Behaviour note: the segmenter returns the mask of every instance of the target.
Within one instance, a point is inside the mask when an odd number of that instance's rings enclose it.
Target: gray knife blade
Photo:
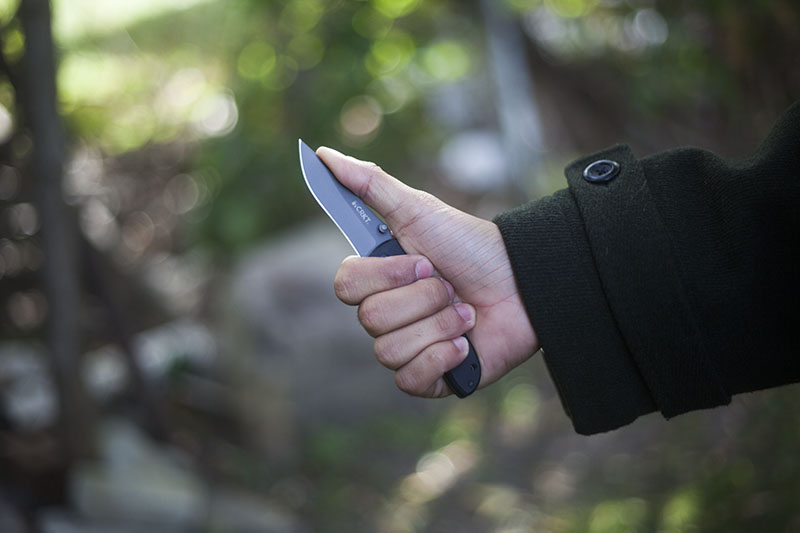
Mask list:
[[[383,257],[406,254],[399,243],[392,235],[386,224],[373,213],[371,209],[364,204],[362,200],[338,181],[333,174],[308,145],[299,139],[299,154],[302,173],[307,186],[312,195],[340,230],[359,256]],[[444,380],[457,397],[463,398],[474,392],[480,382],[481,372],[480,363],[474,348],[466,335],[462,335],[468,340],[469,352],[465,360],[456,367],[443,375]]]
[[[370,256],[378,246],[393,239],[388,227],[365,205],[361,199],[340,183],[309,146],[300,139],[299,144],[301,168],[306,185],[318,203],[340,230],[359,256]]]

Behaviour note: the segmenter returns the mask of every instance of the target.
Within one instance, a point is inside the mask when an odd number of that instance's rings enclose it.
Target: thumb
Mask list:
[[[370,162],[362,161],[327,147],[319,147],[316,153],[338,180],[378,213],[392,227],[403,223],[410,218],[414,216],[418,208],[418,201],[419,191],[408,186],[385,172],[377,165]]]

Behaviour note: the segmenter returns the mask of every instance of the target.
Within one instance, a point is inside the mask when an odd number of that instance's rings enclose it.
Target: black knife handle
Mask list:
[[[474,348],[466,334],[461,335],[467,340],[469,349],[467,357],[456,367],[443,375],[444,380],[457,397],[463,398],[475,391],[480,381],[481,375],[481,370],[480,363]]]
[[[445,373],[443,377],[446,383],[457,397],[463,398],[475,391],[480,381],[481,375],[481,366],[475,350],[466,334],[462,335],[468,341],[469,351],[467,357],[455,368]],[[379,245],[370,255],[370,257],[383,257],[399,255],[404,255],[405,252],[396,239],[391,239]]]
[[[393,238],[384,242],[377,247],[370,253],[370,257],[384,257],[400,255],[405,255],[405,252],[397,240]]]

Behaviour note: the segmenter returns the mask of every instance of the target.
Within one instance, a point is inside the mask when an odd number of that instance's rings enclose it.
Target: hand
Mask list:
[[[440,397],[451,393],[441,376],[467,358],[467,343],[459,336],[468,331],[483,368],[480,388],[492,383],[529,358],[538,348],[538,342],[519,295],[500,231],[492,222],[473,217],[446,204],[430,194],[409,187],[387,174],[375,164],[361,161],[322,146],[316,153],[341,182],[383,217],[408,255],[382,258],[348,258],[341,264],[334,282],[336,296],[346,304],[359,306],[358,317],[365,330],[375,338],[374,348],[378,362],[395,371],[395,381],[401,390],[416,396]]]

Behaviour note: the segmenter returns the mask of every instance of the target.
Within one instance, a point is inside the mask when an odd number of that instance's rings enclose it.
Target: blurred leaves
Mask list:
[[[328,3],[317,0],[288,0],[274,3],[185,0],[168,4],[146,1],[118,9],[87,0],[56,2],[56,32],[63,51],[59,77],[61,104],[73,137],[115,156],[155,143],[192,142],[202,146],[186,170],[201,181],[215,175],[206,209],[192,221],[191,241],[224,252],[237,251],[315,211],[312,203],[304,201],[294,153],[298,136],[313,144],[342,145],[356,154],[369,146],[369,159],[379,160],[388,168],[404,160],[403,153],[415,152],[417,161],[434,160],[448,128],[429,120],[428,100],[440,87],[469,82],[485,72],[480,19],[470,7],[448,1],[386,0]],[[635,111],[651,117],[677,107],[707,106],[711,101],[733,106],[739,100],[736,66],[720,55],[718,46],[736,47],[726,34],[758,33],[740,28],[741,15],[771,16],[758,5],[723,8],[716,2],[677,6],[637,2],[601,2],[594,0],[507,0],[533,42],[551,60],[579,65],[588,59],[611,67]],[[23,49],[20,34],[10,25],[3,41],[9,59]]]
[[[467,45],[454,40],[442,40],[430,44],[423,52],[422,62],[429,75],[433,78],[442,81],[456,81],[463,78],[468,74],[472,67],[471,55]]]
[[[416,9],[420,3],[420,0],[375,0],[373,3],[376,10],[390,18],[398,18],[408,15]]]
[[[384,37],[377,40],[371,45],[369,53],[365,59],[365,65],[368,72],[374,77],[391,74],[405,68],[412,58],[416,48],[414,41],[409,34],[400,30],[392,30]]]

